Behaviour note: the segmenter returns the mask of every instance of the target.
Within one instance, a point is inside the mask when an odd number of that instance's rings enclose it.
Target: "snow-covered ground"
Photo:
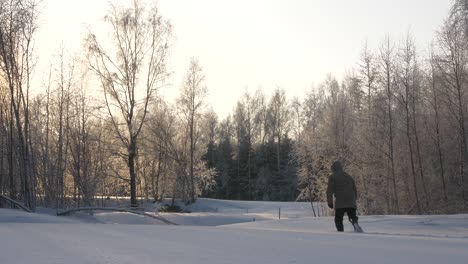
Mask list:
[[[32,214],[10,209],[0,209],[0,263],[50,264],[55,263],[169,263],[173,264],[186,263],[216,264],[221,263],[352,263],[368,264],[372,263],[409,263],[413,264],[442,263],[468,263],[468,215],[430,216],[361,216],[360,221],[365,234],[353,233],[350,225],[346,224],[344,234],[335,231],[332,217],[313,217],[309,203],[243,202],[200,199],[195,204],[188,207],[190,214],[160,214],[167,219],[180,225],[176,226],[163,224],[150,217],[125,213],[97,212],[92,216],[83,213],[62,217],[51,215],[56,211],[40,210],[43,214]],[[279,209],[281,207],[281,219],[278,219]]]

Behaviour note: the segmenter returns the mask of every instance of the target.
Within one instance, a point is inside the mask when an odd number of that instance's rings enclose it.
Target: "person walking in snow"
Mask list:
[[[356,214],[357,205],[356,203],[357,195],[357,191],[355,183],[352,177],[344,171],[342,165],[339,161],[335,161],[331,167],[332,173],[328,178],[327,199],[328,206],[332,209],[335,208],[335,217],[334,221],[338,232],[344,232],[343,220],[344,214],[347,213],[349,220],[353,225],[358,222],[358,218]],[[333,196],[335,196],[335,205],[333,202]]]

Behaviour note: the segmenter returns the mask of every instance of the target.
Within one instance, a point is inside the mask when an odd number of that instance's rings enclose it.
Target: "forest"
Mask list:
[[[228,117],[220,119],[210,106],[207,97],[209,91],[202,62],[194,58],[189,61],[183,80],[172,88],[178,90],[177,100],[169,101],[158,93],[171,73],[168,68],[175,29],[156,6],[135,0],[129,5],[109,4],[108,13],[103,15],[109,37],[90,30],[84,39],[80,56],[71,56],[65,46],[58,50],[54,62],[40,84],[32,82],[33,75],[38,74],[35,41],[42,4],[35,0],[0,0],[0,194],[22,202],[33,211],[38,207],[60,208],[90,206],[109,196],[130,196],[129,204],[136,206],[143,201],[180,200],[190,204],[199,197],[238,200],[285,201],[326,201],[326,188],[331,163],[340,159],[348,173],[354,177],[359,194],[358,206],[363,214],[435,214],[468,212],[468,151],[466,126],[468,121],[468,22],[466,1],[454,0],[450,10],[428,47],[417,47],[411,31],[397,39],[386,37],[375,48],[363,43],[357,62],[340,80],[331,73],[299,98],[287,98],[288,87],[277,87],[271,95],[260,90],[246,90]]]

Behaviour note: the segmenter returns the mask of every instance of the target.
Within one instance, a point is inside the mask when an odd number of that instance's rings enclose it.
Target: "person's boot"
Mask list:
[[[351,219],[350,220],[351,224],[352,224],[355,231],[358,232],[362,233],[363,231],[361,227],[359,226],[358,221],[358,217],[356,216],[355,218]]]
[[[358,224],[358,217],[356,216],[355,218],[351,219],[350,220],[351,223],[354,224]]]
[[[335,224],[338,232],[342,232],[344,231],[344,227],[343,222],[338,220],[339,219],[335,219]]]

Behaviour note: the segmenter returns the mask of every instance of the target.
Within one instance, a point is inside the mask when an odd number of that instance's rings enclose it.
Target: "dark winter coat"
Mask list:
[[[333,194],[335,197],[335,208],[357,208],[356,204],[357,192],[355,183],[353,179],[350,175],[343,171],[341,163],[338,161],[331,166],[332,171],[332,175],[328,178],[327,199],[328,204],[333,204]]]

